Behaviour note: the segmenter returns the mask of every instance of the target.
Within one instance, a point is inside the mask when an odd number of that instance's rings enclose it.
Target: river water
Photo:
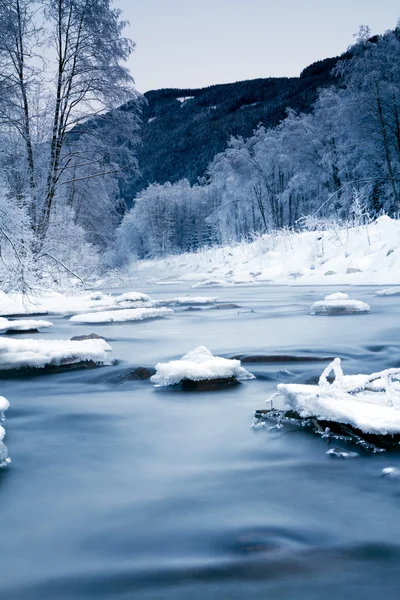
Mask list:
[[[368,372],[400,365],[399,322],[400,297],[375,298],[372,287],[350,288],[351,297],[371,303],[373,313],[367,316],[313,317],[308,314],[309,305],[334,289],[258,286],[207,290],[204,295],[218,295],[221,301],[238,303],[243,309],[191,312],[179,308],[171,318],[138,323],[97,326],[73,325],[63,317],[52,318],[54,329],[38,337],[68,339],[73,335],[95,332],[108,338],[118,365],[101,369],[3,379],[1,392],[11,403],[6,422],[6,442],[13,463],[0,473],[0,597],[5,600],[172,599],[287,600],[396,598],[400,593],[400,480],[381,477],[383,467],[400,465],[399,454],[366,455],[357,447],[360,457],[352,460],[336,460],[326,455],[329,442],[306,430],[251,429],[252,417],[281,381],[304,382],[320,374],[328,361],[245,364],[258,378],[222,392],[157,391],[148,381],[127,381],[117,385],[115,375],[132,366],[152,367],[158,362],[177,358],[201,344],[221,355],[253,354],[325,357],[342,356],[345,373]],[[157,299],[187,294],[189,287],[143,285],[137,288]]]

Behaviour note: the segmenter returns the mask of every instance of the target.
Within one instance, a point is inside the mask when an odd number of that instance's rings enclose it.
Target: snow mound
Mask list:
[[[131,308],[133,309],[128,309],[105,311],[101,311],[93,313],[78,314],[70,318],[70,322],[77,323],[97,324],[106,323],[118,323],[136,321],[170,316],[174,311],[172,309],[164,308]]]
[[[0,316],[0,333],[11,332],[20,332],[36,330],[52,327],[53,325],[50,321],[34,320],[9,320]]]
[[[332,294],[325,296],[324,300],[315,302],[310,309],[310,314],[325,315],[351,314],[360,313],[367,313],[371,312],[371,308],[368,304],[361,301],[350,299],[348,295],[340,292],[337,292]]]
[[[186,297],[181,297],[157,301],[156,304],[159,305],[184,306],[203,305],[214,304],[218,299],[218,297],[196,297],[184,296]]]
[[[205,346],[199,346],[194,350],[185,355],[179,360],[172,361],[167,363],[158,363],[156,366],[156,373],[150,380],[158,387],[178,384],[185,380],[196,381],[206,381],[218,379],[227,379],[234,378],[238,380],[243,380],[254,379],[255,377],[241,366],[240,360],[233,360],[214,356]]]
[[[400,287],[391,287],[393,288],[384,289],[376,292],[375,296],[385,296],[400,295]]]
[[[312,417],[324,421],[329,421],[349,425],[367,434],[386,435],[392,435],[400,433],[400,369],[389,369],[369,375],[361,375],[345,376],[342,371],[340,359],[336,358],[324,371],[321,376],[318,385],[284,384],[278,384],[278,393],[282,395],[291,408],[303,418],[308,418]],[[335,381],[330,384],[327,378],[332,370],[335,375]]]
[[[92,362],[101,365],[108,365],[112,364],[107,353],[111,352],[111,347],[102,339],[94,339],[82,341],[52,340],[40,340],[32,339],[16,340],[3,337],[0,341],[0,370],[5,370],[27,368],[42,368],[50,366],[60,366],[71,365],[88,362]]]
[[[118,296],[114,299],[117,304],[124,303],[128,303],[126,302],[133,303],[142,302],[144,303],[151,302],[151,297],[143,293],[137,292],[129,292]]]

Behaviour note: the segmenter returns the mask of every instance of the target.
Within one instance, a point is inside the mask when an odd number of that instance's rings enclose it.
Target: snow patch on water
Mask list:
[[[112,364],[108,355],[112,350],[108,343],[102,339],[95,339],[80,341],[28,339],[18,340],[4,338],[0,338],[0,370],[18,369],[25,368],[43,368],[47,366],[61,366],[77,364],[91,361],[99,365],[108,365]]]
[[[106,311],[102,311],[91,313],[78,314],[70,318],[70,322],[85,324],[118,323],[139,321],[170,316],[174,312],[172,309],[164,308],[133,308],[131,309],[127,309]]]

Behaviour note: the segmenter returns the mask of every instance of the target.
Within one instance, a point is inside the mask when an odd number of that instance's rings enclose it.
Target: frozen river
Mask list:
[[[370,456],[363,454],[355,460],[336,460],[326,455],[329,443],[309,431],[251,429],[252,417],[280,382],[305,381],[320,374],[329,361],[250,363],[243,365],[258,377],[226,391],[204,393],[156,390],[148,381],[128,381],[118,384],[116,375],[132,367],[153,367],[157,362],[175,359],[201,344],[226,357],[249,354],[342,357],[345,373],[369,372],[400,365],[399,317],[400,297],[375,298],[373,287],[349,288],[351,297],[370,303],[372,315],[314,318],[307,313],[311,304],[337,288],[237,287],[196,291],[195,295],[219,296],[220,301],[237,303],[241,309],[189,311],[179,308],[171,318],[137,323],[101,325],[74,325],[62,317],[51,317],[55,327],[37,337],[62,339],[93,332],[108,338],[118,365],[94,370],[2,379],[2,393],[11,403],[6,422],[6,441],[13,464],[0,473],[0,597],[5,600],[189,600],[306,600],[347,598],[366,600],[398,596],[400,585],[400,480],[381,477],[383,467],[400,465],[400,455],[387,453]],[[181,296],[191,291],[183,285],[143,285],[137,288],[157,299]]]

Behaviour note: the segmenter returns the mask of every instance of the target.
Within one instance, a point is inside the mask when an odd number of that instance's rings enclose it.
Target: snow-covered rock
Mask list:
[[[117,304],[126,303],[139,303],[137,302],[146,303],[151,302],[151,297],[146,294],[138,292],[129,292],[118,296],[114,299]]]
[[[172,309],[164,308],[134,308],[129,309],[102,311],[91,313],[79,314],[70,318],[70,321],[74,323],[98,324],[107,323],[118,323],[138,321],[157,318],[166,317],[170,315],[174,312]]]
[[[198,288],[217,287],[225,287],[229,284],[226,280],[220,279],[207,279],[209,280],[200,281],[190,286],[194,289]]]
[[[172,361],[167,363],[158,363],[156,366],[156,373],[150,380],[157,386],[166,386],[175,385],[185,381],[208,381],[233,378],[239,381],[242,380],[254,379],[255,377],[241,366],[240,360],[233,360],[214,356],[204,345],[199,347],[185,355],[179,360]]]
[[[175,298],[156,301],[154,305],[167,306],[165,305],[176,306],[184,306],[203,305],[214,304],[218,299],[218,297],[200,297],[202,296],[194,297],[187,296],[183,297],[179,297]]]
[[[13,332],[23,332],[38,331],[47,328],[52,327],[52,323],[48,321],[38,320],[9,320],[5,318],[0,317],[0,333]]]
[[[5,436],[5,429],[0,425],[0,468],[4,467],[11,462],[8,456],[8,451],[6,446],[4,445],[3,440]],[[1,396],[0,397],[0,423],[5,419],[4,413],[9,407],[9,403],[7,399]]]
[[[29,339],[18,340],[6,338],[0,338],[0,370],[6,370],[28,368],[61,367],[91,363],[99,365],[112,365],[109,355],[111,348],[106,341],[99,339],[95,339],[83,341],[51,340]]]
[[[313,304],[310,309],[310,314],[323,315],[342,315],[360,313],[367,313],[371,312],[371,308],[368,304],[361,301],[349,299],[349,295],[339,292],[325,296],[324,301],[318,301]]]
[[[308,418],[312,417],[323,421],[329,421],[349,425],[367,434],[386,435],[400,434],[400,369],[390,369],[370,375],[362,375],[344,376],[338,358],[325,369],[320,378],[318,385],[286,384],[278,384],[278,393],[282,395],[291,408],[303,418]],[[327,378],[333,369],[336,379],[330,384]]]

